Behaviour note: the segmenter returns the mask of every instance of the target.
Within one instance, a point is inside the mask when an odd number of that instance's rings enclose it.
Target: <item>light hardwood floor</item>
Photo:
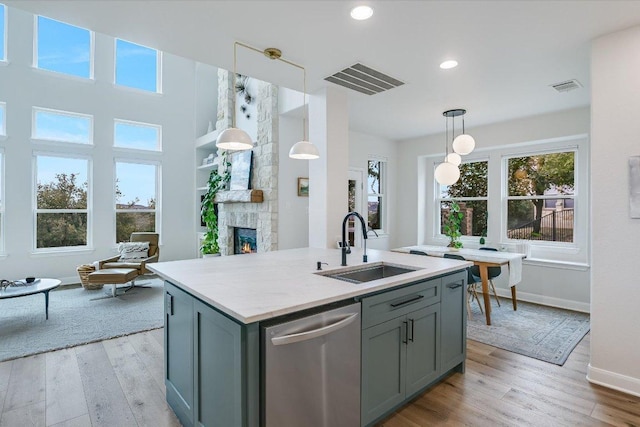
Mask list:
[[[0,363],[0,427],[46,426],[71,427],[100,426],[117,427],[140,426],[180,426],[179,422],[165,402],[163,374],[162,328],[124,337]],[[565,426],[588,425],[640,426],[640,399],[588,383],[585,378],[589,354],[589,335],[574,350],[564,367],[560,367],[468,340],[467,372],[463,375],[455,373],[380,423],[383,427],[450,426],[467,425],[490,426]]]

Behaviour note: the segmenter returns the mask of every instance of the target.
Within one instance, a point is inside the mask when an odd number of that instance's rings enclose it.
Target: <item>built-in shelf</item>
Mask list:
[[[205,187],[197,187],[196,190],[199,191],[206,191],[208,190],[208,186],[203,186]]]
[[[215,143],[217,139],[219,133],[218,129],[208,133],[196,139],[196,145],[195,143],[196,148],[203,148],[208,147],[210,146],[215,147]]]
[[[241,190],[223,191],[217,193],[214,201],[217,203],[263,203],[263,190],[253,190]]]
[[[213,162],[211,163],[202,165],[197,167],[198,170],[205,170],[217,168],[219,164],[218,162]]]

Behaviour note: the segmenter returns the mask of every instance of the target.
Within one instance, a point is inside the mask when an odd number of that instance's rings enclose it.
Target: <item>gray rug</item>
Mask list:
[[[518,310],[514,311],[510,300],[501,299],[502,306],[498,307],[492,296],[491,326],[487,326],[485,322],[485,316],[480,312],[476,302],[472,300],[472,319],[468,319],[467,335],[469,339],[558,365],[563,365],[574,348],[590,330],[589,314],[571,311],[518,301]]]
[[[90,291],[79,288],[50,291],[49,319],[45,320],[45,299],[43,294],[0,300],[0,361],[78,345],[130,334],[163,326],[163,282],[157,278],[142,278],[136,283],[152,286],[148,288],[136,288],[116,298],[90,300],[111,293],[111,286],[106,286],[101,290]]]

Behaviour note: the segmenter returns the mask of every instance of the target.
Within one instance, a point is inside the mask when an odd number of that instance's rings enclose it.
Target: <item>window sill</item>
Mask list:
[[[5,60],[0,60],[0,66],[7,66],[11,63],[9,61]]]
[[[68,248],[62,249],[40,250],[32,251],[30,256],[38,258],[43,257],[66,256],[73,256],[81,254],[87,254],[96,252],[94,248],[82,247],[84,248],[74,249]]]
[[[39,68],[36,66],[32,66],[32,69],[37,73],[44,75],[52,76],[53,77],[66,79],[84,84],[95,84],[96,82],[95,77],[87,77],[77,76],[72,74],[68,74],[61,72]]]
[[[534,258],[525,258],[523,261],[523,265],[527,265],[561,269],[568,270],[583,271],[587,271],[590,269],[590,265],[586,263],[573,262],[567,261],[559,261],[546,259]]]
[[[94,146],[93,142],[78,142],[66,141],[50,139],[44,139],[33,137],[30,139],[32,143],[45,145],[45,144],[50,146],[54,145],[62,147],[82,147],[93,148]]]

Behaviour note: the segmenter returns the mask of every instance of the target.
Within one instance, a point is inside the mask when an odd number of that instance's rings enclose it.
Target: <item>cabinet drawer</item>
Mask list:
[[[440,302],[441,296],[441,286],[442,278],[423,281],[404,287],[362,299],[362,329],[376,325],[393,318],[407,314],[409,312]]]

